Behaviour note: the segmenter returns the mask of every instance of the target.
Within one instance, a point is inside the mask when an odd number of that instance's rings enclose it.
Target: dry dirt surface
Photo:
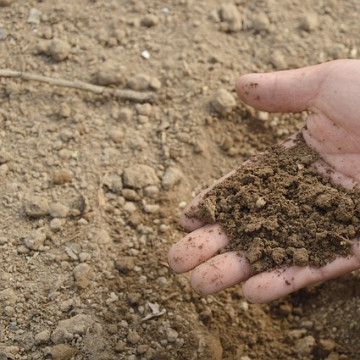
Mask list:
[[[356,273],[302,291],[266,305],[248,304],[242,296],[240,285],[214,296],[200,297],[190,289],[187,275],[172,274],[167,263],[167,251],[183,234],[177,221],[182,209],[198,191],[254,154],[281,141],[301,127],[305,114],[283,115],[258,112],[235,101],[234,78],[239,74],[295,68],[339,58],[357,58],[360,44],[360,3],[355,0],[301,0],[267,1],[171,0],[167,1],[107,0],[0,0],[0,69],[10,69],[74,81],[81,81],[123,91],[117,100],[110,96],[18,79],[0,78],[0,259],[0,359],[110,360],[234,359],[244,360],[279,359],[360,359],[360,276]]]

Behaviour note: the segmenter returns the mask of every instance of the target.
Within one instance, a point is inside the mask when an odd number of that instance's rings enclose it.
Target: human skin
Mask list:
[[[331,180],[348,188],[357,187],[360,180],[360,60],[338,60],[300,69],[262,74],[250,74],[242,76],[236,81],[236,90],[241,100],[257,109],[270,112],[293,112],[308,111],[309,115],[302,133],[307,144],[321,155],[323,161],[313,165],[323,174],[329,166],[332,170]],[[175,272],[182,273],[192,270],[191,283],[194,289],[202,295],[212,294],[243,282],[243,295],[249,301],[255,303],[265,303],[282,297],[301,288],[346,274],[360,267],[360,242],[353,238],[352,253],[349,257],[338,257],[332,262],[320,268],[293,266],[253,275],[249,263],[243,254],[238,252],[227,252],[217,255],[219,251],[227,245],[229,240],[224,232],[219,230],[219,224],[206,224],[197,219],[189,219],[185,214],[190,208],[196,212],[197,205],[207,191],[233,173],[233,171],[202,192],[187,205],[181,218],[181,224],[190,233],[171,247],[168,257],[169,265]],[[291,141],[287,141],[284,146],[290,146]]]

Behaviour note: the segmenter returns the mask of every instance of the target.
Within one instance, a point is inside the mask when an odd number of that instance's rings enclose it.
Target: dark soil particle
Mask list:
[[[348,256],[351,252],[351,239],[360,233],[360,198],[358,192],[332,184],[328,178],[321,175],[311,166],[315,161],[320,160],[319,155],[307,146],[301,134],[297,136],[294,147],[274,146],[265,153],[258,156],[257,160],[239,169],[236,173],[208,192],[200,203],[195,216],[209,223],[219,223],[231,241],[226,250],[245,251],[245,255],[251,264],[255,273],[289,265],[320,267],[333,260],[337,255]]]

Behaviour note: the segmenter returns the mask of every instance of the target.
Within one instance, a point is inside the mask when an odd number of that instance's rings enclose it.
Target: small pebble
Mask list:
[[[59,344],[54,346],[53,346],[50,351],[53,360],[69,360],[75,356],[77,352],[77,349],[67,344]]]
[[[166,331],[166,336],[169,343],[173,343],[177,339],[179,335],[177,331],[171,328],[167,328]]]
[[[63,40],[59,39],[53,39],[50,44],[48,48],[48,53],[55,61],[59,62],[63,61],[68,58],[69,55],[71,50],[71,47],[69,43]]]
[[[139,334],[135,331],[131,331],[130,329],[128,336],[127,337],[127,341],[132,344],[134,345],[138,343],[139,342],[141,338]]]
[[[31,8],[29,14],[27,21],[27,23],[29,23],[33,25],[39,25],[41,21],[41,17],[42,15],[41,11],[35,8]]]
[[[315,340],[313,336],[310,335],[303,338],[297,340],[295,343],[294,351],[301,356],[309,356],[312,351],[315,345]]]
[[[56,218],[55,218],[51,220],[49,225],[51,230],[55,232],[57,232],[61,230],[62,226],[62,221],[60,219]]]
[[[84,263],[81,263],[74,268],[73,272],[75,280],[76,285],[82,289],[84,289],[90,285],[91,281],[91,268],[88,264]]]
[[[221,115],[224,116],[231,112],[234,108],[236,106],[236,102],[232,94],[226,90],[224,89],[219,89],[214,95],[211,100],[211,104],[216,111]]]
[[[180,182],[184,177],[184,175],[181,170],[175,167],[171,166],[172,167],[167,168],[164,175],[162,179],[162,185],[164,189],[168,191],[172,189],[175,185],[179,184]]]
[[[130,89],[138,91],[143,91],[149,89],[150,85],[150,78],[148,75],[144,74],[137,74],[130,78],[127,85]]]
[[[24,240],[24,244],[28,249],[33,250],[39,250],[40,247],[42,247],[46,239],[46,235],[43,233],[41,229],[38,229],[29,234]]]
[[[53,172],[52,176],[52,180],[55,185],[62,185],[66,183],[68,183],[72,181],[72,175],[69,171],[65,170],[57,170]]]
[[[135,264],[135,262],[134,257],[126,256],[121,256],[116,260],[115,265],[116,269],[123,273],[127,273],[130,271],[134,270]]]
[[[234,4],[229,3],[227,4],[223,4],[218,11],[220,19],[223,23],[223,25],[222,30],[230,32],[234,32],[238,31],[242,29],[242,22],[240,14],[237,8]]]
[[[147,60],[150,59],[150,55],[149,51],[145,50],[141,52],[141,56],[145,59]]]
[[[52,218],[66,218],[69,213],[69,208],[66,206],[60,203],[55,202],[57,203],[52,203],[49,208],[49,213]]]
[[[112,192],[116,194],[121,194],[122,190],[122,181],[121,177],[115,174],[110,174],[106,176],[103,181],[104,186],[110,190]]]
[[[316,13],[311,13],[307,12],[307,14],[300,19],[300,29],[305,31],[310,32],[314,31],[318,28],[319,24],[319,19]]]
[[[111,85],[122,85],[126,83],[127,70],[125,66],[121,65],[118,61],[112,60],[108,60],[100,65],[100,66],[94,77],[95,82],[100,85],[106,86]]]
[[[260,12],[255,14],[252,20],[252,29],[256,31],[257,32],[265,31],[269,31],[270,23],[268,16],[263,12]]]
[[[25,211],[28,216],[33,218],[37,218],[42,217],[47,215],[49,210],[49,206],[48,201],[44,198],[39,197],[35,196],[30,196],[25,202]]]
[[[143,17],[141,21],[141,25],[147,27],[152,27],[158,24],[159,20],[157,16],[152,14],[148,14]]]
[[[35,345],[44,344],[50,341],[50,337],[51,333],[50,330],[46,329],[40,332],[35,335]]]
[[[123,180],[124,186],[137,189],[145,187],[149,185],[156,185],[160,182],[153,168],[147,165],[135,164],[125,169],[123,173]]]

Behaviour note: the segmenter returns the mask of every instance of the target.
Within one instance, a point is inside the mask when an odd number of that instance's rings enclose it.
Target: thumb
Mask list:
[[[240,77],[236,82],[236,90],[241,100],[257,109],[270,112],[298,112],[311,109],[321,84],[327,71],[328,63],[327,63],[299,69],[283,71],[271,73],[249,74]]]

